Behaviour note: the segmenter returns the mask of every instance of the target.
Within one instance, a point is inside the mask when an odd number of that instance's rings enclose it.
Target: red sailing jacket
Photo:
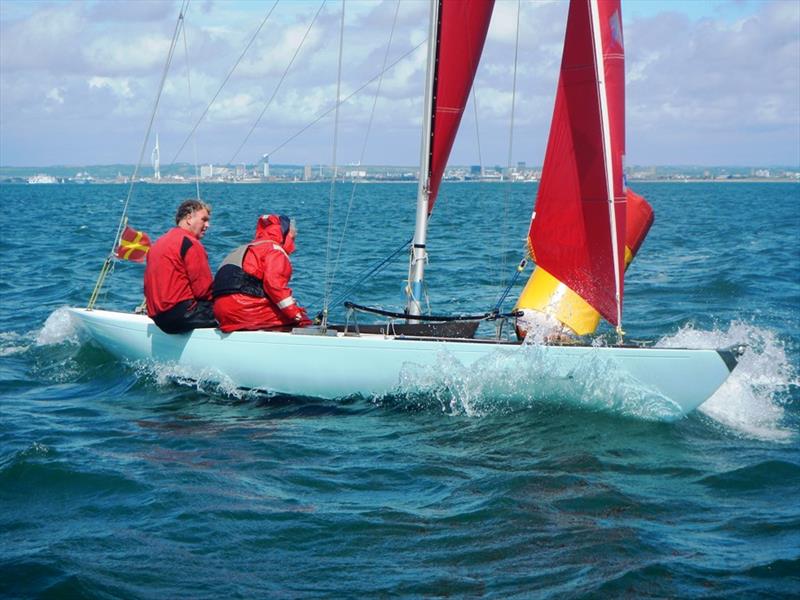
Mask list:
[[[287,326],[305,326],[310,324],[304,309],[298,306],[288,285],[292,275],[292,267],[288,255],[294,251],[294,239],[283,235],[278,217],[271,214],[258,219],[254,242],[263,241],[268,242],[250,246],[245,253],[242,263],[242,269],[248,274],[260,280],[266,297],[261,298],[239,293],[230,294],[214,299],[214,314],[220,325],[220,329],[225,332],[279,328]]]
[[[201,242],[190,233],[178,227],[174,227],[158,239],[148,252],[144,275],[144,289],[148,315],[152,317],[170,309],[180,302],[187,300],[211,300],[211,291],[212,279],[206,251]]]

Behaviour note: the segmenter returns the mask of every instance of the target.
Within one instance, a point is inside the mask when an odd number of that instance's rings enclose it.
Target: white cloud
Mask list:
[[[44,6],[32,15],[14,20],[0,23],[0,69],[5,72],[24,70],[54,70],[73,72],[81,67],[79,45],[74,42],[81,39],[86,23],[77,7],[72,4],[57,4]]]
[[[137,35],[129,38],[114,36],[102,36],[92,41],[84,47],[83,51],[87,64],[97,72],[108,73],[129,73],[150,72],[164,64],[171,41],[165,37],[149,34],[147,35]]]
[[[90,88],[99,89],[109,89],[117,96],[124,98],[131,98],[133,94],[130,87],[130,81],[126,78],[115,78],[99,76],[94,76],[87,81]]]
[[[59,87],[54,87],[49,90],[46,95],[47,99],[57,104],[64,104],[63,92]]]
[[[800,3],[780,1],[759,3],[757,13],[735,21],[704,19],[694,21],[678,14],[663,14],[632,22],[626,32],[628,75],[628,117],[629,159],[633,162],[675,162],[669,155],[674,149],[660,146],[661,139],[671,140],[680,135],[686,146],[683,152],[684,162],[709,161],[708,147],[713,136],[724,135],[730,142],[710,162],[758,164],[767,149],[775,157],[775,146],[767,148],[764,142],[764,131],[783,128],[784,134],[773,137],[787,163],[798,164],[800,149]]]
[[[781,162],[800,163],[800,2],[777,0],[754,3],[722,3],[717,13],[708,8],[700,16],[681,14],[679,5],[664,3],[625,22],[629,163],[711,162],[760,163],[764,156],[779,157]],[[4,121],[3,156],[22,156],[8,145],[39,125],[91,152],[84,135],[89,126],[117,141],[124,127],[135,141],[127,151],[114,149],[134,160],[153,104],[178,10],[176,2],[64,2],[47,4],[1,1],[14,9],[0,12],[0,108]],[[185,134],[216,91],[272,2],[193,2],[185,23],[191,64],[192,101],[189,105],[182,38],[174,58],[156,119],[167,155],[171,131],[176,139]],[[197,132],[207,146],[199,151],[222,154],[209,159],[226,159],[241,140],[273,92],[320,2],[281,2]],[[513,160],[540,163],[549,128],[568,5],[559,0],[524,0],[521,5]],[[244,154],[270,150],[334,104],[338,60],[340,3],[329,2]],[[506,162],[517,2],[498,0],[476,81],[483,159],[487,163]],[[384,75],[367,160],[413,164],[417,160],[425,52],[423,46]],[[377,74],[383,62],[396,1],[347,3],[342,89],[344,96]],[[341,155],[358,158],[375,88],[374,82],[341,108]],[[428,3],[401,0],[389,61],[393,61],[427,37]],[[275,160],[328,160],[333,120],[331,115],[286,146]],[[454,160],[474,161],[475,127],[471,102],[464,117],[462,139],[454,148]],[[98,161],[104,161],[110,145],[98,144]],[[18,160],[31,163],[38,159],[33,155]]]
[[[209,112],[209,119],[219,122],[240,121],[254,118],[260,110],[258,103],[251,94],[239,93],[232,96],[222,97],[213,105]]]

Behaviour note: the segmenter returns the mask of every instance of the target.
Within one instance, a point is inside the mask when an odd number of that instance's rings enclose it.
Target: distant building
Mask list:
[[[482,167],[479,165],[472,165],[470,168],[470,176],[473,177],[480,177],[482,174]]]
[[[303,176],[303,180],[306,181],[310,181],[312,178],[312,169],[311,165],[305,165],[304,167]]]
[[[28,178],[27,181],[30,184],[55,184],[59,183],[58,179],[53,176],[45,174],[38,174]]]
[[[241,179],[245,177],[246,173],[246,166],[243,164],[239,164],[241,165],[236,165],[235,170],[235,175],[234,175],[236,179]]]
[[[262,156],[263,166],[263,178],[269,178],[270,174],[269,154],[265,154]]]
[[[211,179],[214,175],[214,168],[212,163],[207,165],[202,165],[200,169],[200,177],[203,179]]]
[[[151,160],[154,171],[154,179],[157,181],[161,179],[160,168],[160,158],[159,141],[158,134],[156,134],[156,139],[155,146],[152,152],[151,156]]]

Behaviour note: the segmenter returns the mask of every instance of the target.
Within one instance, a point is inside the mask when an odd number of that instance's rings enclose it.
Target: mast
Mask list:
[[[406,291],[407,296],[406,313],[413,316],[421,314],[421,300],[423,292],[424,269],[427,261],[426,240],[429,211],[431,147],[433,128],[433,115],[435,110],[433,94],[435,87],[437,54],[438,56],[440,0],[431,0],[427,70],[423,112],[423,121],[415,228],[409,265],[409,273]]]
[[[594,50],[595,66],[601,123],[602,142],[606,175],[606,183],[612,253],[614,269],[615,294],[617,318],[617,332],[622,333],[622,285],[620,268],[618,234],[616,223],[614,173],[612,155],[611,132],[606,85],[606,78],[599,11],[597,0],[590,0],[592,34]]]

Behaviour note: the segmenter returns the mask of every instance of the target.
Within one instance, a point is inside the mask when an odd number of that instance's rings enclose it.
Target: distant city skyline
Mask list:
[[[257,164],[265,153],[273,164],[332,164],[333,113],[300,131],[334,106],[342,3],[329,0],[308,29],[322,2],[278,2],[240,1],[193,0],[186,15],[186,41],[190,69],[188,82],[183,37],[179,41],[149,141],[142,144],[179,8],[176,1],[118,2],[40,2],[5,0],[0,4],[0,166],[92,165],[136,162],[144,150],[143,167],[151,169],[150,160],[158,132],[161,171],[173,162],[234,163]],[[646,165],[800,165],[800,4],[794,0],[725,0],[706,2],[678,0],[622,0],[627,72],[627,163]],[[418,159],[425,48],[427,2],[401,1],[388,55],[387,45],[397,5],[395,1],[348,0],[346,4],[341,97],[349,96],[378,74],[384,61],[398,63],[384,74],[376,103],[374,81],[340,108],[336,164],[413,165]],[[450,163],[472,165],[542,164],[560,59],[567,3],[547,0],[520,2],[520,38],[513,140],[509,136],[517,2],[498,0],[475,87],[476,105],[468,103]],[[188,144],[178,153],[190,130],[268,12],[270,16]],[[376,107],[369,139],[364,138],[374,102]],[[287,68],[306,31],[308,35],[291,68]]]

